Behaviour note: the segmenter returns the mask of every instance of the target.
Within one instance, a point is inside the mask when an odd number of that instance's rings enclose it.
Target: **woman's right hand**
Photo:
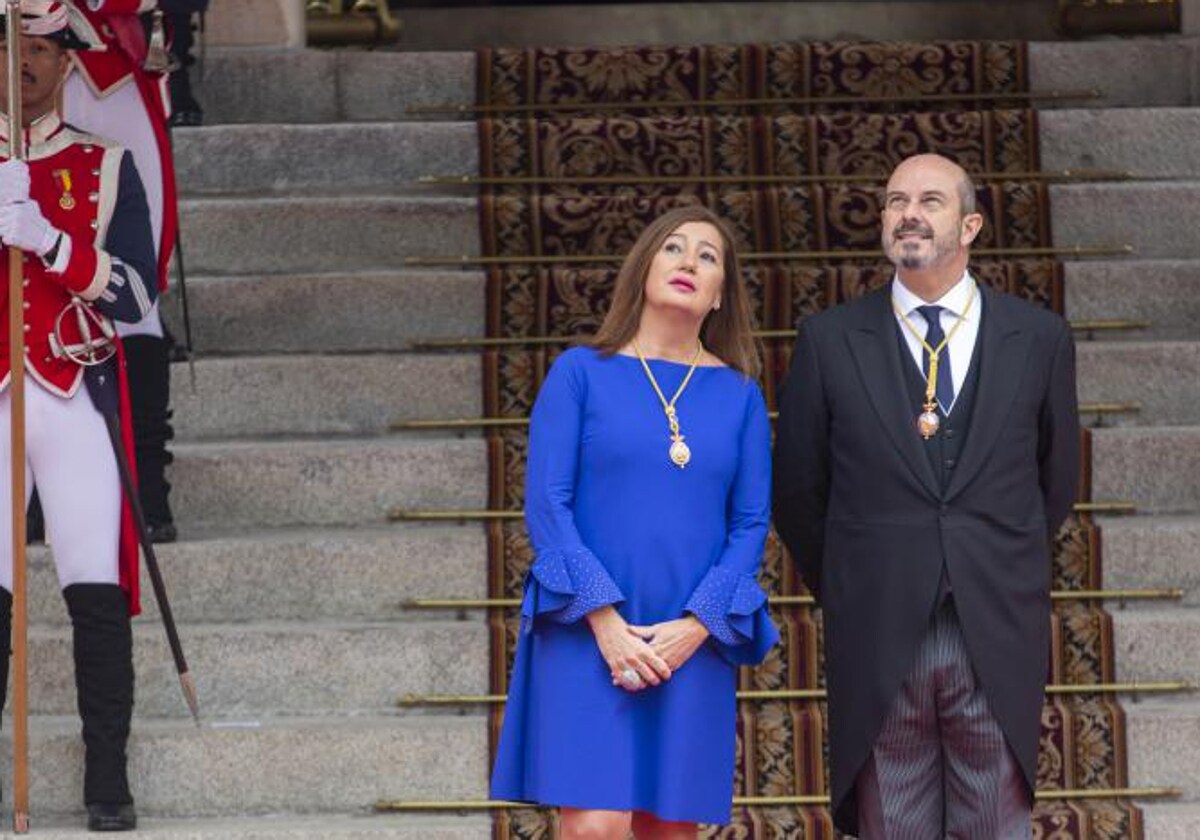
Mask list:
[[[628,632],[626,622],[612,606],[606,606],[590,613],[586,616],[602,656],[607,664],[613,677],[613,684],[633,692],[652,686],[657,686],[671,677],[671,670],[664,659],[643,639]],[[621,674],[632,669],[640,678],[640,683],[634,686],[627,684]]]

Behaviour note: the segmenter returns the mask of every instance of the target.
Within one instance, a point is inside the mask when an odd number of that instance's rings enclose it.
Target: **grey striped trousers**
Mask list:
[[[1031,803],[1021,773],[975,677],[951,598],[935,611],[929,630],[918,651],[914,667],[898,693],[872,751],[856,782],[861,840],[1028,840],[1031,836]]]

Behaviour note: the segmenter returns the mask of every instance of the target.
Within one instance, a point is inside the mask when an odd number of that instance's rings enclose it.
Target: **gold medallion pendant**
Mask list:
[[[675,405],[688,384],[697,366],[703,347],[698,344],[696,352],[691,361],[689,370],[670,401],[666,399],[636,340],[632,340],[632,344],[645,373],[661,403],[667,419],[672,442],[668,454],[672,463],[682,469],[691,461],[691,448],[684,442]]]
[[[76,202],[72,194],[72,180],[70,170],[64,169],[53,170],[53,176],[59,180],[62,190],[59,200],[60,207],[64,210],[69,211],[75,208]]]
[[[923,413],[918,416],[917,421],[917,426],[918,430],[924,439],[928,440],[935,436],[939,429],[940,425],[940,418],[936,411],[931,406],[926,405]]]
[[[893,302],[893,309],[904,324],[929,355],[929,369],[925,374],[926,384],[925,400],[922,406],[922,411],[916,419],[916,428],[924,440],[932,439],[938,433],[940,426],[940,419],[936,397],[936,386],[941,355],[959,328],[964,323],[977,295],[977,287],[972,286],[971,295],[961,315],[957,315],[957,320],[948,333],[936,348],[930,346],[903,311]]]
[[[670,459],[674,464],[682,469],[690,462],[691,456],[691,451],[681,436],[674,440],[670,447],[669,452]]]

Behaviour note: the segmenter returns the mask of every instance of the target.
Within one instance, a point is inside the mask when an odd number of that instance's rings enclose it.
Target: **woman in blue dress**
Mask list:
[[[710,210],[697,206],[672,210],[648,225],[618,273],[612,306],[592,346],[569,349],[554,363],[537,398],[531,421],[525,516],[536,555],[526,582],[518,646],[492,785],[493,797],[559,806],[561,838],[696,838],[696,823],[725,823],[730,819],[734,775],[737,665],[759,663],[778,638],[756,577],[769,525],[770,429],[764,400],[755,380],[761,364],[731,236]]]

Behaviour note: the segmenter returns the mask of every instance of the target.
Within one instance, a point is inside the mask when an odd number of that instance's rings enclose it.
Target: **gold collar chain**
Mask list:
[[[956,316],[957,320],[936,348],[931,347],[908,317],[897,305],[893,298],[892,304],[895,312],[930,356],[929,372],[925,374],[926,384],[925,400],[922,412],[917,419],[917,427],[923,438],[928,440],[936,434],[940,426],[940,419],[937,413],[936,386],[940,355],[965,321],[978,294],[978,284],[972,286],[971,295],[961,315]]]
[[[660,401],[667,417],[672,441],[669,451],[669,457],[674,464],[682,469],[690,462],[691,452],[681,433],[675,405],[692,378],[703,350],[702,344],[698,344],[697,349],[690,363],[690,367],[686,375],[670,400],[667,400],[638,344],[635,338],[632,344],[643,369]]]

